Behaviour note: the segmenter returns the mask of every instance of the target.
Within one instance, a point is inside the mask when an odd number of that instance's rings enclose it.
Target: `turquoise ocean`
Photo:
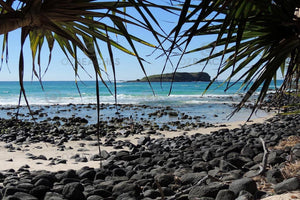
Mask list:
[[[240,89],[242,82],[237,83],[225,92],[226,85],[222,85],[221,82],[215,82],[205,94],[202,94],[209,82],[174,82],[170,96],[169,94],[171,83],[167,82],[160,83],[156,82],[151,83],[153,91],[148,83],[144,82],[123,82],[117,82],[117,104],[131,104],[139,107],[143,105],[148,106],[137,111],[133,105],[132,109],[127,109],[121,113],[125,116],[134,115],[142,115],[142,112],[152,112],[157,109],[169,106],[175,110],[190,116],[202,116],[204,122],[223,122],[228,120],[228,116],[234,109],[231,105],[238,104],[245,89]],[[28,100],[33,110],[42,107],[46,108],[45,112],[49,113],[50,116],[58,115],[57,107],[83,105],[96,103],[95,86],[95,81],[86,81],[78,82],[78,89],[74,81],[44,81],[42,88],[39,82],[31,81],[33,82],[24,82]],[[0,107],[3,108],[10,108],[12,113],[14,110],[18,104],[20,87],[18,82],[6,82],[2,81],[0,84]],[[100,86],[100,103],[112,105],[111,108],[101,112],[103,118],[114,115],[119,108],[113,106],[115,99],[111,93],[115,93],[113,83],[107,81],[107,85],[111,92],[101,83]],[[95,110],[81,109],[80,111],[76,110],[62,114],[66,117],[74,115],[82,117],[90,115],[92,122],[95,117]],[[229,121],[238,121],[247,119],[252,109],[242,109],[239,113],[232,117]],[[2,109],[0,112],[0,117],[5,118],[11,117],[7,113],[7,109]],[[20,109],[24,114],[28,111],[25,105],[24,97],[20,104],[24,106]],[[268,114],[263,111],[259,111],[253,117],[261,117]],[[275,89],[274,83],[270,89]],[[253,103],[256,97],[256,95],[252,99]],[[278,81],[277,85],[283,82]]]

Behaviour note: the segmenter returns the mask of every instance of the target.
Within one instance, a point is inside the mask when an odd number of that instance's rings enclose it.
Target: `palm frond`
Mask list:
[[[19,63],[19,77],[20,89],[19,104],[20,106],[22,95],[31,113],[24,86],[24,71],[25,67],[23,50],[25,41],[29,37],[32,60],[32,71],[35,76],[40,82],[42,87],[42,77],[47,71],[51,61],[54,44],[57,43],[74,70],[75,76],[75,82],[80,95],[77,79],[80,78],[78,73],[79,67],[86,71],[78,59],[78,52],[82,53],[91,60],[93,64],[96,82],[97,110],[97,133],[99,143],[100,129],[100,103],[99,78],[109,91],[113,95],[103,78],[101,71],[106,72],[107,68],[102,53],[105,49],[100,48],[99,42],[103,42],[107,44],[106,49],[109,55],[114,76],[114,94],[117,104],[116,72],[114,62],[114,56],[112,48],[116,49],[136,58],[143,72],[147,76],[146,70],[144,66],[145,59],[140,56],[135,43],[150,47],[154,49],[163,49],[164,54],[166,52],[159,38],[166,38],[163,30],[158,22],[156,17],[151,13],[150,8],[159,8],[167,12],[171,7],[161,5],[144,0],[112,1],[82,0],[71,0],[67,1],[55,0],[36,0],[26,1],[8,0],[6,1],[0,0],[0,34],[4,34],[1,58],[1,64],[4,60],[4,55],[6,51],[6,60],[8,57],[8,33],[16,29],[21,28],[21,45]],[[125,24],[140,28],[151,33],[158,44],[158,47],[143,39],[135,33],[129,33]],[[47,43],[49,54],[49,59],[44,73],[42,73],[41,60],[41,55],[43,43]],[[116,40],[112,39],[111,33],[123,38],[127,41],[127,47],[121,44]],[[138,15],[132,15],[127,13],[127,8],[131,8],[137,11]],[[103,62],[104,69],[101,68],[97,59],[97,54]],[[152,22],[159,27],[160,31],[158,31],[153,27]],[[147,15],[141,11],[140,6],[144,9]],[[16,6],[11,6],[16,3],[20,3]]]
[[[272,80],[276,81],[277,77],[277,71],[285,72],[284,77],[284,82],[280,90],[287,89],[287,85],[293,80],[298,82],[297,78],[290,77],[299,77],[299,64],[298,53],[300,49],[300,44],[298,36],[300,35],[300,18],[295,15],[295,11],[299,6],[299,1],[294,0],[282,1],[270,1],[266,0],[260,1],[241,1],[237,0],[231,1],[227,0],[223,1],[219,1],[215,0],[205,4],[205,0],[190,6],[190,9],[196,10],[192,16],[186,16],[184,20],[178,22],[178,30],[184,23],[192,24],[175,42],[181,41],[180,45],[185,45],[189,46],[191,38],[204,35],[215,35],[216,39],[209,44],[188,50],[185,54],[198,53],[204,51],[210,50],[209,55],[200,59],[196,64],[204,61],[207,68],[210,59],[220,58],[220,63],[216,77],[211,81],[213,82],[221,75],[229,71],[229,75],[226,80],[227,85],[226,90],[238,82],[231,79],[243,80],[243,84],[247,92],[241,102],[237,107],[235,112],[241,109],[250,97],[262,86],[256,103],[255,110],[263,100],[267,93],[269,87]],[[211,82],[207,89],[211,86]],[[194,32],[196,25],[197,29]]]
[[[27,28],[30,41],[30,46],[33,60],[32,67],[33,73],[42,84],[42,72],[40,64],[40,57],[43,45],[46,41],[49,51],[49,61],[44,73],[48,70],[49,64],[51,60],[54,43],[57,42],[67,58],[70,62],[75,72],[75,77],[78,77],[78,66],[82,67],[78,61],[76,49],[78,49],[92,60],[89,47],[83,40],[90,40],[94,43],[93,47],[98,54],[103,59],[102,50],[99,49],[98,41],[102,41],[108,44],[107,49],[111,58],[111,47],[115,48],[136,58],[146,76],[146,71],[143,64],[146,61],[139,55],[134,42],[156,49],[158,47],[133,34],[129,33],[124,25],[126,23],[143,29],[152,33],[161,48],[163,49],[162,45],[158,37],[165,37],[155,30],[150,21],[151,19],[162,30],[157,20],[151,13],[150,8],[155,7],[167,10],[171,7],[156,4],[146,1],[102,1],[86,0],[82,1],[76,0],[64,1],[52,0],[38,1],[40,0],[24,1],[16,9],[10,6],[17,1],[12,0],[10,1],[0,1],[0,8],[3,9],[0,16],[0,34],[5,34],[5,38],[3,44],[1,61],[3,62],[5,48],[7,48],[7,37],[9,32],[18,28]],[[115,34],[126,39],[130,48],[121,45],[118,41],[114,40],[108,35]],[[137,10],[143,21],[132,15],[127,13],[126,8],[130,7]],[[103,82],[101,74],[102,69],[94,66],[96,70]],[[140,7],[144,8],[148,14],[149,18],[141,11]],[[104,71],[106,71],[106,65],[104,65]],[[75,60],[73,65],[72,60]]]

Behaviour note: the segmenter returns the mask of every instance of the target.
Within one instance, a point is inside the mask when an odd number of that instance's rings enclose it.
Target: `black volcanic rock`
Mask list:
[[[290,136],[300,136],[300,114],[291,116],[278,115],[261,124],[242,125],[240,128],[232,129],[225,128],[208,134],[197,133],[191,136],[183,134],[173,138],[155,138],[151,136],[160,132],[150,129],[142,129],[148,131],[146,135],[136,133],[136,139],[141,138],[140,143],[135,145],[124,141],[117,143],[119,139],[123,138],[122,134],[118,135],[113,129],[107,132],[102,139],[107,141],[112,147],[117,144],[126,147],[131,144],[131,148],[124,150],[119,150],[108,152],[101,151],[102,159],[107,158],[103,162],[103,168],[96,168],[84,167],[78,170],[73,170],[49,172],[43,170],[37,171],[32,171],[29,166],[25,165],[18,170],[11,169],[0,171],[0,199],[27,199],[62,200],[73,199],[91,200],[114,199],[118,200],[139,199],[147,200],[159,198],[163,195],[168,199],[175,199],[186,200],[195,198],[202,200],[258,199],[269,194],[263,191],[259,191],[255,181],[250,178],[243,178],[250,174],[255,175],[261,163],[264,150],[259,138],[263,138],[270,151],[268,161],[269,169],[265,172],[266,182],[275,184],[274,191],[278,193],[300,189],[300,179],[295,177],[285,180],[280,171],[285,165],[290,154],[294,159],[299,160],[298,153],[299,145],[282,149],[273,148],[282,140]],[[31,124],[27,122],[8,123],[13,120],[0,120],[0,140],[7,142],[7,150],[12,149],[17,151],[18,145],[14,142],[18,139],[7,138],[7,133],[16,133],[28,137],[28,132],[36,131],[35,136],[21,145],[23,146],[29,143],[35,143],[38,137],[43,138],[42,141],[55,145],[61,140],[65,142],[71,140],[73,136],[78,134],[77,125],[59,126],[54,133],[49,133],[56,125],[44,123]],[[89,126],[85,132],[86,135],[96,136],[94,130],[94,126]],[[232,182],[229,186],[216,180]],[[58,162],[59,158],[48,158],[48,160]],[[28,157],[36,158],[31,154],[27,153]],[[88,149],[90,145],[81,145]],[[79,153],[75,158],[82,157]],[[172,110],[167,108],[166,113]],[[64,147],[66,153],[68,148]]]
[[[208,73],[204,72],[193,73],[183,72],[177,72],[175,75],[175,77],[173,73],[162,74],[164,75],[160,76],[162,75],[156,75],[148,76],[148,78],[150,81],[151,82],[173,82],[171,81],[178,82],[186,82],[203,81],[208,82],[210,81],[210,77]],[[147,82],[148,81],[146,77],[144,77],[144,78],[136,80],[137,81],[143,82]]]
[[[240,191],[244,190],[250,192],[248,193],[255,194],[257,191],[257,187],[255,181],[249,178],[241,178],[243,179],[239,179],[232,182],[229,187],[229,190],[233,191],[236,195],[238,195]]]
[[[210,197],[215,198],[220,190],[227,189],[228,186],[221,183],[218,183],[214,182],[208,185],[196,186],[195,186],[190,190],[189,195],[189,199],[195,199],[203,197]]]
[[[84,187],[79,183],[73,182],[75,183],[69,183],[64,186],[62,193],[66,198],[76,200],[84,200],[85,198],[83,193],[82,192],[84,191]]]
[[[274,187],[275,193],[279,194],[290,191],[298,190],[300,187],[300,182],[299,178],[295,177],[289,179],[282,181],[284,182],[279,183]]]

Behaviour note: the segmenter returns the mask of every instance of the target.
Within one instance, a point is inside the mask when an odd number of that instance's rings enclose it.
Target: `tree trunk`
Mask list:
[[[1,16],[0,17],[0,35],[5,34],[22,27],[28,26],[32,24],[32,17],[27,15],[25,15],[18,11],[13,12],[15,13],[8,13]]]

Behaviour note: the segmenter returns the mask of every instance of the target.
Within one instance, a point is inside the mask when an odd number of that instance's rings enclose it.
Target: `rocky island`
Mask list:
[[[177,72],[173,78],[174,73],[168,73],[162,75],[162,77],[159,73],[159,75],[154,75],[148,76],[148,78],[150,81],[151,82],[173,82],[171,81],[178,82],[190,82],[201,81],[208,82],[211,80],[209,74],[205,72],[198,72],[194,73],[182,72]],[[138,82],[146,82],[148,81],[146,77],[143,77],[145,78],[135,80]],[[174,81],[173,79],[174,77]]]

